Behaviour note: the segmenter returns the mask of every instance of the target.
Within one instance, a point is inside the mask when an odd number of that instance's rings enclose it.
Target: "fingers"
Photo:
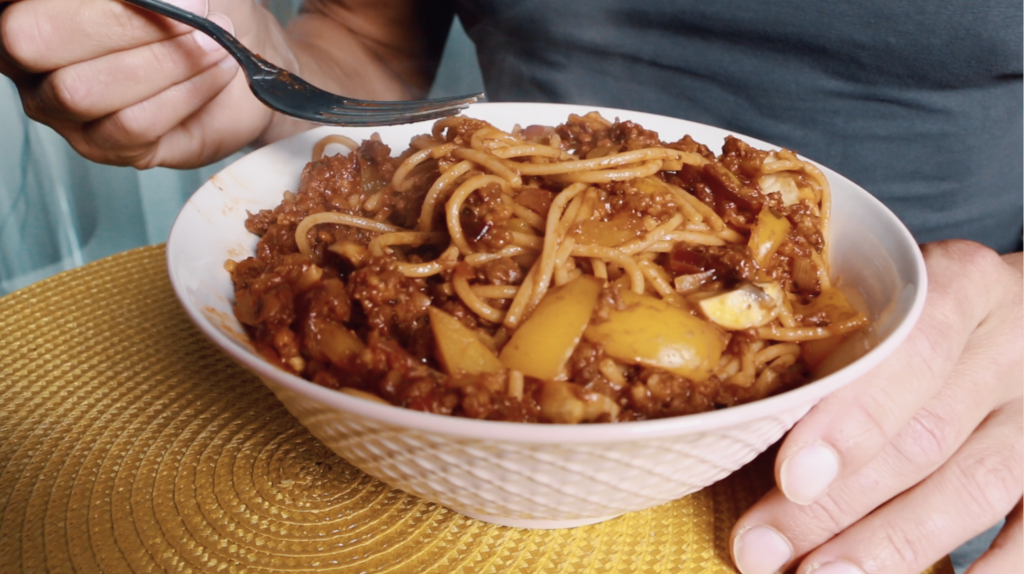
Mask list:
[[[928,249],[944,249],[950,252],[928,257],[930,286],[925,309],[916,327],[900,349],[864,378],[824,399],[792,430],[780,449],[777,466],[777,482],[788,498],[799,504],[809,504],[822,495],[834,480],[852,475],[878,454],[947,381],[975,329],[988,315],[994,304],[984,286],[976,285],[976,277],[989,276],[1005,267],[994,253],[974,244],[960,243]],[[976,406],[987,414],[996,403]]]
[[[76,136],[68,138],[78,152],[94,161],[145,168],[153,166],[147,159],[154,153],[157,142],[223,93],[237,75],[238,67],[233,59],[226,57],[206,70],[151,97],[93,122],[84,125]],[[186,150],[190,153],[196,151],[193,147]]]
[[[1008,512],[1020,500],[1024,475],[1022,468],[1022,450],[1024,446],[1021,402],[1017,401],[994,412],[948,462],[926,480],[845,531],[841,535],[807,556],[798,572],[805,574],[814,571],[820,574],[883,574],[922,571],[967,539],[983,531]],[[833,563],[843,564],[829,569],[824,566]]]
[[[272,112],[252,96],[243,75],[239,73],[230,84],[218,97],[163,136],[153,148],[148,165],[136,165],[136,167],[151,167],[156,165],[179,168],[195,167],[195,157],[220,158],[230,154],[256,139],[269,121]],[[211,132],[225,134],[219,138],[210,138],[205,135]]]
[[[24,71],[30,73],[43,73],[126,49],[136,48],[190,32],[190,28],[116,0],[77,0],[71,3],[64,0],[24,0],[6,6],[0,18],[0,35],[3,52]],[[208,13],[207,0],[170,0],[173,4],[204,16]]]
[[[1006,572],[1021,572],[1024,568],[1024,514],[1022,514],[1022,501],[1018,501],[1015,507],[1007,517],[1005,525],[991,545],[990,549],[986,552],[972,565],[966,574],[1000,574]]]
[[[995,411],[945,465],[936,472],[918,473],[894,446],[854,477],[842,483],[822,501],[806,507],[789,504],[777,490],[767,495],[763,509],[754,515],[755,525],[740,532],[733,544],[734,559],[743,574],[769,574],[793,565],[802,555],[800,574],[883,574],[921,571],[961,543],[989,527],[1021,498],[1022,405],[1018,401]],[[927,475],[918,485],[883,505],[892,495],[893,478]],[[1003,557],[996,555],[991,559],[1011,559],[1014,548],[1011,544]],[[810,551],[823,540],[829,541],[816,550]],[[865,516],[865,510],[881,507]],[[821,525],[832,524],[832,530]]]
[[[45,76],[37,89],[24,91],[23,102],[30,117],[60,121],[83,122],[94,120],[148,99],[195,76],[226,57],[226,52],[206,35],[196,30],[170,39],[127,50],[120,51],[59,69]],[[232,23],[225,16],[214,13],[209,18],[230,31]]]
[[[271,122],[272,113],[255,99],[234,62],[219,45],[203,34],[117,0],[20,0],[13,2],[0,2],[0,71],[14,79],[28,116],[55,129],[82,155],[97,162],[146,168],[158,165],[183,168],[204,165],[224,157],[256,140]],[[282,31],[272,15],[252,0],[216,0],[217,12],[209,11],[209,0],[171,0],[180,7],[202,14],[272,61],[293,58]]]
[[[931,286],[922,319],[906,342],[874,371],[818,404],[793,430],[780,449],[776,475],[781,489],[771,492],[742,517],[734,529],[733,555],[742,573],[774,572],[815,548],[836,548],[848,535],[881,516],[893,518],[889,532],[907,534],[907,543],[933,549],[957,544],[992,523],[991,508],[962,508],[964,518],[950,524],[951,542],[906,525],[931,521],[936,513],[953,511],[915,505],[916,512],[892,513],[885,509],[902,507],[908,496],[930,484],[956,460],[970,459],[966,444],[976,444],[981,427],[991,427],[994,414],[1016,403],[1017,430],[1013,431],[1019,440],[1021,357],[1021,274],[989,250],[966,242],[946,242],[925,248]],[[960,498],[978,497],[978,484],[968,484]],[[1008,460],[1019,466],[1020,453],[1011,450]]]
[[[159,165],[176,168],[188,168],[200,166],[230,154],[256,139],[269,122],[272,112],[252,96],[245,78],[229,56],[197,76],[140,103],[88,124],[70,140],[78,152],[96,161],[145,169]]]
[[[19,87],[26,113],[32,118],[53,127],[70,139],[81,123],[91,121],[139,103],[202,72],[225,57],[224,50],[202,34],[116,0],[82,0],[71,3],[60,0],[23,0],[5,6],[0,18],[0,70],[11,77]],[[207,14],[207,0],[174,0],[184,8]],[[220,26],[232,29],[230,20],[221,15],[209,14]]]
[[[10,26],[9,21],[5,13],[12,4],[13,0],[0,0],[0,73],[12,79],[16,84],[20,84],[29,78],[32,75],[22,69],[6,51],[4,29]]]
[[[830,487],[826,494],[810,505],[798,505],[791,502],[778,490],[773,491],[741,518],[736,527],[738,533],[733,546],[737,562],[744,574],[773,572],[842,532],[912,486],[924,480],[949,459],[989,413],[986,400],[966,401],[954,387],[946,387],[931,401],[924,406],[896,437],[867,465],[854,475],[840,479]],[[776,561],[770,564],[764,559],[762,547],[786,548],[788,552],[776,551]],[[953,528],[947,534],[969,538],[972,532]]]

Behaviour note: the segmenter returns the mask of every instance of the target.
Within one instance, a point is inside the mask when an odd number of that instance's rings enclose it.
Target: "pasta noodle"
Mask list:
[[[631,122],[610,121],[593,112],[553,127],[529,126],[508,132],[470,117],[443,118],[397,157],[376,137],[359,144],[341,135],[318,141],[295,194],[288,191],[281,205],[249,216],[247,228],[261,237],[256,257],[225,263],[236,288],[235,312],[260,353],[284,369],[348,394],[428,412],[486,419],[549,423],[618,422],[682,415],[756,400],[807,383],[822,352],[804,353],[806,343],[823,340],[833,346],[868,322],[833,284],[828,272],[828,222],[832,203],[827,179],[819,169],[788,150],[758,150],[729,137],[718,156],[688,137],[672,143]],[[346,145],[350,153],[325,156],[330,144]]]

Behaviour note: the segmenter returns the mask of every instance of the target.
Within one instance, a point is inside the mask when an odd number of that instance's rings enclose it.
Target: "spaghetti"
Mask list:
[[[755,400],[804,384],[824,354],[868,322],[828,280],[829,186],[822,172],[790,151],[760,151],[729,137],[718,155],[687,137],[672,143],[632,122],[609,121],[592,112],[555,127],[530,126],[505,132],[485,122],[465,117],[444,118],[396,159],[376,137],[359,144],[340,135],[319,141],[295,193],[288,192],[278,207],[250,215],[245,226],[260,237],[256,256],[229,264],[236,294],[235,313],[262,355],[280,366],[321,385],[417,410],[491,420],[565,423],[630,421],[694,413]],[[352,153],[324,155],[328,144],[350,148]]]

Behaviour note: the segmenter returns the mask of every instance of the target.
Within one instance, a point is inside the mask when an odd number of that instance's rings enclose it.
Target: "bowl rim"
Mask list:
[[[442,415],[373,402],[324,387],[279,369],[255,354],[244,351],[210,321],[189,299],[184,281],[177,271],[178,239],[183,233],[181,223],[196,195],[216,178],[246,158],[306,135],[306,131],[252,151],[213,176],[197,190],[177,215],[166,244],[167,271],[175,295],[191,320],[208,339],[278,393],[282,388],[322,403],[326,407],[364,417],[384,424],[472,441],[542,444],[581,444],[630,442],[638,439],[663,437],[730,427],[812,406],[827,395],[867,373],[892,353],[906,339],[923,311],[927,286],[926,268],[920,248],[911,250],[912,269],[907,270],[914,293],[905,319],[883,339],[863,355],[838,371],[786,392],[748,403],[712,411],[659,419],[616,423],[569,425],[491,421]],[[597,106],[524,102],[475,103],[463,113],[472,118],[474,109],[527,106],[558,107],[569,113],[595,110],[603,114],[642,115],[728,132],[745,141],[776,148],[780,147],[731,130],[669,116]],[[821,169],[831,181],[844,181],[885,219],[886,226],[896,232],[907,245],[917,245],[909,230],[883,203],[857,184],[825,166],[801,156]],[[433,122],[425,122],[428,131]]]

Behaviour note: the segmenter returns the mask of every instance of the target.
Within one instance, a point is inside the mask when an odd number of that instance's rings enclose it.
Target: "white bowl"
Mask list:
[[[263,380],[298,420],[326,445],[365,472],[397,488],[486,522],[527,528],[563,528],[595,523],[674,500],[718,481],[754,458],[777,440],[821,398],[869,371],[901,343],[921,312],[926,286],[924,263],[914,239],[893,214],[867,192],[849,180],[824,167],[834,195],[831,246],[832,274],[861,299],[872,321],[870,350],[865,353],[848,347],[840,369],[796,390],[748,404],[706,413],[651,421],[573,426],[492,422],[435,415],[379,404],[333,391],[289,374],[265,362],[253,350],[232,312],[233,287],[223,266],[227,258],[238,260],[252,254],[258,239],[244,229],[246,212],[277,206],[285,190],[295,190],[314,143],[329,133],[342,133],[360,142],[376,131],[396,154],[407,147],[412,136],[430,131],[430,122],[385,128],[319,128],[254,151],[210,179],[186,204],[173,226],[167,246],[168,271],[174,290],[191,319],[214,343]],[[718,151],[728,131],[682,120],[629,111],[581,106],[507,103],[474,105],[465,114],[510,130],[516,123],[558,125],[572,113],[582,114],[596,109],[607,118],[629,119],[658,132],[664,141],[674,141],[686,134]],[[776,147],[736,134],[758,148]]]

